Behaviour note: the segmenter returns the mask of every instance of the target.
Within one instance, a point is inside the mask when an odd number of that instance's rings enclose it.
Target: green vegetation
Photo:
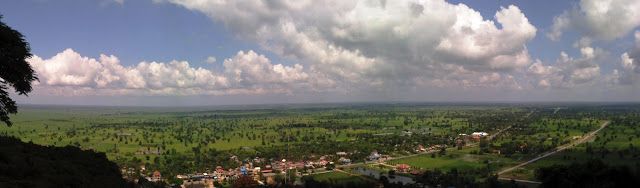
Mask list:
[[[474,156],[471,155],[467,156],[458,156],[454,157],[450,156],[435,157],[433,158],[428,155],[422,155],[398,160],[396,160],[391,162],[391,164],[407,164],[413,167],[424,169],[438,169],[449,170],[454,168],[459,169],[470,169],[479,168],[484,166],[482,162],[477,159],[473,158]]]
[[[505,104],[499,105],[381,104],[334,105],[299,105],[199,108],[85,107],[47,106],[24,106],[21,113],[11,117],[15,124],[11,127],[0,127],[0,134],[18,137],[23,141],[44,145],[63,146],[70,145],[106,153],[108,158],[122,167],[133,168],[136,172],[144,164],[148,176],[153,170],[158,170],[172,182],[179,182],[171,178],[178,174],[212,171],[217,165],[226,168],[235,168],[257,157],[265,159],[261,162],[254,162],[253,166],[263,166],[284,158],[290,161],[318,161],[321,156],[340,165],[336,152],[344,152],[353,163],[359,164],[366,161],[370,153],[375,151],[392,159],[379,167],[381,171],[394,170],[396,164],[409,164],[409,172],[430,172],[445,176],[451,171],[469,177],[453,181],[459,183],[489,181],[500,170],[513,166],[560,146],[574,142],[597,128],[605,121],[611,121],[610,126],[598,133],[593,142],[583,144],[548,157],[501,176],[535,180],[534,169],[555,164],[564,164],[574,160],[585,161],[599,157],[608,163],[633,166],[634,161],[640,157],[638,127],[640,106],[612,104],[606,105],[576,104],[557,110],[556,105],[519,105]],[[328,183],[329,179],[342,179],[335,173],[327,173],[325,177],[321,175],[313,176],[313,181]],[[474,132],[487,132],[490,136],[479,138],[469,136]],[[430,151],[419,151],[418,146],[446,148]],[[412,176],[405,173],[398,173],[403,176]],[[131,178],[139,178],[134,173]]]
[[[374,181],[360,176],[350,175],[343,172],[329,172],[327,173],[318,174],[310,176],[307,176],[303,178],[307,187],[366,187],[370,187],[375,183]]]
[[[317,181],[325,183],[346,182],[355,182],[359,183],[365,181],[367,181],[362,178],[363,177],[350,175],[343,172],[327,172],[329,173],[325,173],[313,175],[311,176]]]

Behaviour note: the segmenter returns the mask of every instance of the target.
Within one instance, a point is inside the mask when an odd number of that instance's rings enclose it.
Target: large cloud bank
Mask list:
[[[290,93],[293,88],[307,88],[309,76],[304,72],[301,65],[286,66],[281,64],[272,64],[269,59],[252,51],[245,52],[241,51],[231,58],[224,60],[224,71],[216,72],[208,69],[191,67],[187,61],[155,62],[141,62],[133,66],[123,66],[116,56],[102,55],[97,59],[82,56],[71,49],[67,49],[48,59],[43,59],[37,56],[28,59],[38,74],[40,81],[36,83],[37,87],[57,95],[193,95],[208,94],[212,95],[233,94],[256,94],[269,92],[280,93]]]
[[[609,0],[600,1],[583,0],[573,8],[556,17],[547,36],[558,41],[565,32],[573,29],[582,31],[582,41],[578,47],[581,57],[572,57],[561,51],[556,62],[543,62],[530,56],[526,44],[536,36],[538,30],[528,19],[521,9],[514,5],[499,8],[492,18],[484,18],[479,12],[464,4],[452,4],[443,0],[361,0],[357,1],[325,0],[154,0],[158,3],[168,3],[201,13],[224,26],[238,37],[259,44],[263,49],[299,64],[287,65],[274,63],[266,57],[251,51],[239,53],[223,61],[223,70],[217,70],[195,67],[184,61],[158,62],[142,62],[126,67],[114,55],[102,55],[97,58],[85,57],[69,49],[47,59],[35,57],[29,60],[40,75],[39,87],[54,93],[68,95],[216,95],[315,92],[342,92],[356,90],[395,91],[408,88],[493,88],[513,90],[522,90],[542,88],[559,89],[596,86],[634,84],[639,71],[637,50],[620,55],[620,63],[612,73],[603,75],[599,64],[607,55],[607,51],[590,45],[592,40],[611,40],[625,36],[640,24],[639,1]],[[207,63],[221,63],[214,57],[209,57]]]
[[[355,1],[204,1],[170,0],[170,2],[204,13],[216,21],[223,23],[233,32],[244,38],[250,39],[279,55],[297,60],[308,65],[312,76],[323,83],[336,83],[338,87],[355,83],[361,87],[397,85],[414,85],[418,84],[439,85],[443,82],[454,82],[458,83],[477,82],[477,79],[465,80],[465,75],[472,74],[479,76],[506,77],[513,70],[527,66],[531,62],[525,44],[536,35],[536,29],[517,6],[502,7],[495,15],[494,20],[483,18],[480,13],[463,4],[452,5],[442,0],[426,1],[391,1],[377,0]],[[482,85],[486,83],[473,83],[470,85]]]

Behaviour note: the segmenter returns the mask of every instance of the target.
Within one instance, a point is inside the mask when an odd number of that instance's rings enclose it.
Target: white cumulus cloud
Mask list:
[[[580,49],[581,53],[581,58],[574,58],[563,52],[561,52],[560,56],[553,65],[545,65],[539,60],[532,64],[527,70],[529,76],[528,78],[532,80],[534,86],[542,87],[565,88],[571,88],[579,86],[600,84],[598,79],[601,75],[600,65],[596,61],[604,56],[604,54],[601,50],[590,47],[584,47]]]
[[[620,57],[618,69],[614,69],[615,73],[613,76],[614,82],[619,84],[626,85],[640,85],[640,68],[639,64],[640,56],[640,31],[635,31],[635,40],[636,44],[635,48],[623,53]]]
[[[246,52],[241,51],[232,58],[225,60],[223,71],[216,71],[198,67],[192,67],[187,61],[155,62],[142,62],[129,66],[123,66],[118,58],[112,55],[102,55],[97,59],[83,56],[71,49],[67,49],[46,60],[36,55],[26,60],[32,65],[40,80],[36,85],[36,91],[40,90],[44,93],[50,92],[55,95],[208,95],[244,94],[267,93],[291,93],[294,88],[301,87],[312,87],[305,82],[310,78],[304,71],[303,66],[298,64],[291,66],[279,64],[272,64],[269,59],[252,51]]]
[[[217,62],[217,58],[213,56],[209,56],[205,61],[207,63],[212,64]]]
[[[581,0],[575,7],[554,18],[551,30],[547,35],[551,40],[558,40],[566,30],[573,30],[581,32],[586,37],[603,40],[611,40],[622,37],[630,32],[640,25],[640,1],[634,0]]]
[[[463,4],[451,4],[443,0],[407,0],[387,1],[375,0],[341,1],[283,0],[277,1],[229,0],[167,0],[167,1],[207,15],[213,20],[222,23],[240,37],[256,42],[264,48],[280,56],[298,61],[309,68],[308,76],[314,77],[315,84],[336,88],[350,88],[412,86],[424,84],[426,80],[441,79],[442,75],[456,74],[455,70],[446,67],[458,67],[477,75],[506,75],[528,66],[532,62],[525,44],[535,37],[537,30],[516,5],[499,8],[493,18],[485,18],[477,11]],[[450,82],[464,84],[462,76],[450,75]]]

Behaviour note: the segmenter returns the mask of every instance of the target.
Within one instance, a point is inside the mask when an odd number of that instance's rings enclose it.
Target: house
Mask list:
[[[255,157],[253,160],[254,163],[263,163],[265,160],[264,159],[259,157]]]
[[[473,132],[471,135],[474,137],[484,137],[489,135],[488,133],[484,132]]]
[[[328,163],[328,161],[324,159],[320,160],[317,164],[319,164],[321,166],[326,166]]]
[[[471,135],[471,136],[474,140],[479,141],[480,139],[480,138],[488,136],[489,134],[485,132],[473,132]]]
[[[217,177],[219,181],[223,181],[226,177],[226,175],[225,171],[221,166],[217,166],[214,172],[214,176]]]
[[[298,169],[303,169],[305,165],[305,163],[303,162],[296,162],[292,164],[293,166],[294,167]]]
[[[261,171],[264,175],[264,173],[269,173],[273,172],[272,166],[270,165],[266,165],[264,169],[261,169]]]
[[[372,151],[370,155],[369,154],[368,158],[370,161],[374,161],[380,159],[381,155],[375,150],[373,151]]]
[[[407,164],[400,164],[396,165],[396,170],[400,172],[407,173],[410,168],[411,167]]]
[[[345,156],[348,154],[345,152],[337,152],[336,155],[341,156]]]
[[[210,188],[214,187],[213,182],[214,181],[202,180],[195,180],[191,181],[184,181],[181,187],[197,187],[206,188]]]
[[[305,167],[308,169],[312,169],[316,167],[314,165],[315,163],[311,161],[309,161],[305,163],[304,166]]]
[[[155,182],[162,181],[161,174],[160,172],[156,170],[156,171],[153,172],[151,179],[152,182]]]
[[[276,185],[275,176],[278,174],[274,173],[263,173],[263,176],[266,180],[266,184],[271,185]]]
[[[351,160],[347,158],[343,157],[342,156],[339,160],[340,163],[343,164],[350,164],[351,162]]]
[[[426,148],[422,145],[421,144],[417,146],[416,152],[422,152],[426,151]]]
[[[241,174],[244,175],[248,175],[248,172],[246,167],[245,166],[241,166],[240,171]]]

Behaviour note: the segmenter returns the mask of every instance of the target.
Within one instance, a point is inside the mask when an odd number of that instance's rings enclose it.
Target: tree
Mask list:
[[[17,113],[17,107],[15,101],[9,97],[9,92],[7,91],[10,87],[14,88],[16,93],[26,96],[32,89],[31,82],[37,80],[37,78],[29,63],[26,62],[26,59],[32,56],[28,43],[24,39],[22,34],[8,26],[1,20],[2,16],[0,14],[0,120],[10,126],[12,125],[8,115]]]

